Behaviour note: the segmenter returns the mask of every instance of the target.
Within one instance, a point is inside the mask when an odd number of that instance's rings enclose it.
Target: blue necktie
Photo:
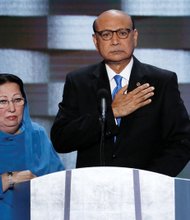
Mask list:
[[[113,100],[116,94],[122,87],[121,83],[122,81],[122,75],[121,77],[118,73],[118,75],[116,75],[115,74],[114,79],[116,83],[116,86],[113,91],[112,94],[112,98]],[[121,118],[116,118],[118,126],[120,125]]]

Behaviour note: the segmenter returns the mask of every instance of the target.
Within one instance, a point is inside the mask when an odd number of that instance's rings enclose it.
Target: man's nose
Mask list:
[[[119,37],[118,37],[116,32],[113,32],[113,35],[111,40],[112,42],[112,44],[118,44],[119,42]]]

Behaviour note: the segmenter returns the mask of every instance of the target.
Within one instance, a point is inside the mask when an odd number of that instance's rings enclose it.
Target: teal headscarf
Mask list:
[[[50,140],[47,135],[44,128],[38,124],[32,121],[30,117],[27,101],[25,103],[23,117],[22,123],[24,128],[26,160],[26,165],[28,169],[32,171],[32,173],[38,176],[62,170],[64,170],[64,168],[60,158],[55,151]]]

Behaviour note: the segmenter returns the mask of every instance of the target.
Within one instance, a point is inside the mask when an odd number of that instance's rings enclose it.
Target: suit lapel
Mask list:
[[[137,85],[141,85],[145,83],[146,81],[143,70],[143,68],[141,68],[142,64],[134,57],[134,62],[131,73],[129,81],[128,90],[129,91],[131,91],[137,87]]]
[[[139,85],[141,85],[147,82],[146,79],[146,77],[144,73],[146,73],[142,70],[144,69],[142,63],[139,61],[134,57],[134,63],[131,71],[130,80],[129,78],[128,92],[129,92],[135,89]],[[124,125],[126,125],[127,126],[129,122],[128,120],[126,123],[123,123],[124,121],[130,119],[128,118],[133,118],[135,116],[135,112],[131,114],[122,118],[121,121],[120,127],[122,130]]]

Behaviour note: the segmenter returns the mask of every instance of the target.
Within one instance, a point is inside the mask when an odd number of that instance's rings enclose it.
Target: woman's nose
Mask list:
[[[14,112],[15,110],[15,106],[13,102],[11,101],[9,101],[8,108],[8,109],[10,112]]]

